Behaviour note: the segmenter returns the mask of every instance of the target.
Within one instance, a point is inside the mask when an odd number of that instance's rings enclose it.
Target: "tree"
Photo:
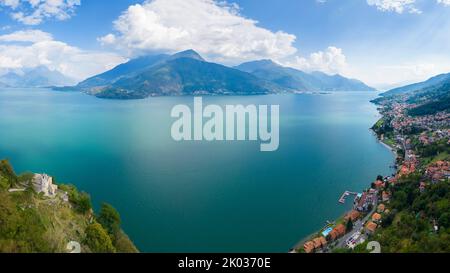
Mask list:
[[[438,221],[440,225],[446,228],[449,228],[450,226],[450,212],[445,212],[447,213],[444,213],[440,216]]]
[[[8,182],[9,185],[7,186],[11,187],[17,183],[18,179],[11,165],[8,160],[1,160],[0,163],[0,176],[4,177]]]
[[[353,230],[353,223],[351,219],[348,219],[347,223],[346,224],[346,231],[347,233]]]
[[[85,242],[89,247],[92,252],[97,253],[114,253],[115,249],[112,243],[110,238],[104,228],[98,223],[93,223],[88,226],[85,231],[86,235]]]
[[[83,192],[79,194],[76,194],[76,198],[71,201],[76,205],[77,209],[79,212],[84,214],[89,212],[92,208],[91,200],[89,194]]]
[[[114,241],[115,241],[116,236],[120,230],[121,219],[119,214],[115,208],[109,204],[105,203],[103,203],[99,214],[97,218],[98,222],[104,227]]]
[[[393,196],[392,205],[394,208],[403,209],[408,206],[407,201],[407,193],[404,193],[406,192],[399,190],[401,191],[398,191],[394,192]]]

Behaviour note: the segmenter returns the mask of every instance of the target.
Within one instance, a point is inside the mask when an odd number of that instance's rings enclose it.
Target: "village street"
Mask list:
[[[361,232],[361,236],[365,239],[367,237],[364,232],[364,226],[376,210],[378,205],[378,200],[376,199],[373,204],[373,209],[361,220],[356,221],[354,224],[353,230],[347,234],[345,235],[337,241],[336,248],[347,248],[346,244],[347,240],[354,236],[357,232]]]

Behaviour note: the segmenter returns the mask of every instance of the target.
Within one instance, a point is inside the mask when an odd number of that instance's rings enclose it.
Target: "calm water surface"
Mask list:
[[[377,94],[351,92],[326,95],[286,95],[239,97],[205,97],[203,103],[226,104],[280,104],[280,147],[277,152],[261,153],[257,142],[229,143],[186,142],[176,143],[170,136],[171,119],[170,112],[173,106],[180,103],[193,104],[193,99],[189,97],[156,98],[134,101],[103,100],[77,93],[63,93],[40,89],[0,89],[0,157],[10,159],[18,172],[28,171],[49,173],[61,182],[74,184],[82,190],[90,193],[96,208],[104,201],[113,204],[121,214],[124,229],[142,252],[285,252],[300,239],[323,226],[326,220],[331,220],[343,214],[349,206],[338,205],[337,201],[344,190],[358,191],[367,187],[378,174],[389,175],[394,156],[376,140],[369,129],[378,118],[376,107],[368,102]]]

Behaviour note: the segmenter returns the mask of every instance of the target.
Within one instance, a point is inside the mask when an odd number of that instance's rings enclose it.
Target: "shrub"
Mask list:
[[[85,231],[86,235],[85,243],[88,245],[91,251],[97,253],[114,253],[115,249],[111,241],[111,240],[106,231],[99,223],[93,223],[88,226]]]

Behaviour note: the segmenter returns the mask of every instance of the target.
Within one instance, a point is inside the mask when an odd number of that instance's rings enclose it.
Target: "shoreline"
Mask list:
[[[398,155],[397,150],[393,147],[386,143],[378,137],[378,136],[373,129],[370,129],[370,130],[373,134],[379,143],[381,144],[389,150],[397,157]]]
[[[306,236],[299,241],[290,249],[289,248],[289,253],[298,253],[297,251],[301,249],[302,249],[303,244],[305,243],[321,231],[325,227],[322,227],[322,228]],[[380,139],[376,133],[371,127],[368,131],[371,131],[374,137],[376,138],[377,142],[381,144],[386,148],[393,153],[394,157],[394,161],[398,156],[397,150]],[[336,222],[340,219],[344,217],[349,212],[347,212],[342,215],[334,220],[334,222]],[[395,168],[395,172],[397,172],[397,168]]]

